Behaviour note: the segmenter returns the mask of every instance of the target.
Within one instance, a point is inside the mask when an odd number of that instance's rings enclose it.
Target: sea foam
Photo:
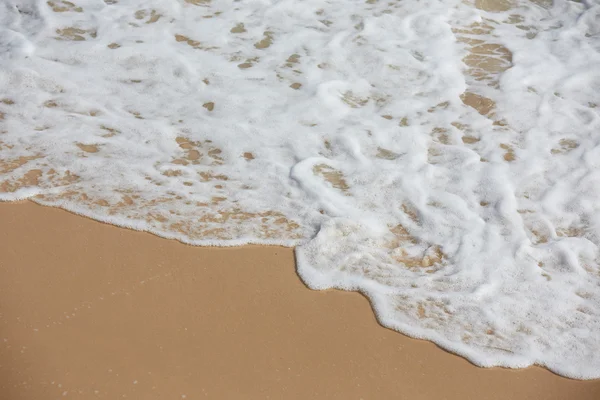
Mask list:
[[[536,363],[564,376],[583,379],[600,378],[600,87],[600,1],[414,0],[393,1],[315,0],[0,0],[0,200],[30,199],[109,222],[197,245],[227,246],[254,243],[296,246],[299,273],[309,287],[359,290],[370,298],[381,324],[414,337],[430,340],[482,366],[526,367]]]

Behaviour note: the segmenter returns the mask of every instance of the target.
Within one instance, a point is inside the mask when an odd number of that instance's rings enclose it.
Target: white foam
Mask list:
[[[229,246],[250,243],[297,245],[298,272],[310,287],[360,290],[370,298],[382,324],[412,336],[428,339],[483,366],[525,367],[536,363],[573,379],[600,378],[600,234],[598,149],[600,144],[600,2],[477,2],[476,6],[456,0],[351,1],[74,0],[70,1],[0,0],[0,200],[29,198],[108,222],[199,245]]]

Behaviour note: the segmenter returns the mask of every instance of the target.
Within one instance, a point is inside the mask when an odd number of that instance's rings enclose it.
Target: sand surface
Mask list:
[[[1,241],[0,264],[0,400],[83,399],[349,399],[600,399],[600,381],[575,381],[560,377],[538,367],[525,370],[481,369],[426,342],[412,339],[378,326],[367,300],[359,294],[337,291],[318,292],[307,289],[295,274],[293,250],[279,247],[199,248],[96,222],[64,211],[24,202],[0,204]]]

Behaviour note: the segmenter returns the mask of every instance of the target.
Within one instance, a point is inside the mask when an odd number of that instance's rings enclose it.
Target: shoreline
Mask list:
[[[33,399],[61,397],[85,399],[100,398],[186,399],[207,398],[348,398],[465,399],[596,399],[600,394],[600,380],[577,381],[561,377],[541,367],[513,370],[498,368],[483,369],[426,341],[413,339],[378,324],[368,300],[362,294],[335,290],[313,291],[303,284],[295,269],[293,249],[278,246],[196,247],[148,233],[110,225],[57,208],[26,202],[0,203],[0,220],[5,228],[1,233],[4,250],[0,256],[0,398]]]

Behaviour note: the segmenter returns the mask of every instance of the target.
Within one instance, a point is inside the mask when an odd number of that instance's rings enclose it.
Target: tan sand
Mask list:
[[[358,294],[338,291],[316,292],[306,288],[294,272],[293,250],[279,247],[199,248],[96,222],[61,210],[28,203],[0,204],[1,241],[0,266],[0,400],[94,399],[362,399],[545,399],[600,399],[600,381],[577,381],[564,379],[538,367],[524,370],[482,369],[427,342],[412,339],[378,326],[367,300]]]

